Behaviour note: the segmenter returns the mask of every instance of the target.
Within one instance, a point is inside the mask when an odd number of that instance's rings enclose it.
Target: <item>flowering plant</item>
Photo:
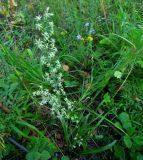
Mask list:
[[[66,96],[66,94],[63,87],[63,76],[61,70],[61,66],[62,66],[60,62],[56,57],[57,49],[55,46],[55,41],[52,37],[54,33],[54,25],[52,21],[51,20],[52,13],[49,13],[49,8],[47,8],[45,12],[42,16],[40,15],[35,18],[36,20],[36,28],[40,33],[40,37],[35,43],[39,51],[41,52],[40,61],[43,71],[43,79],[46,84],[47,84],[46,87],[42,85],[41,86],[40,85],[38,90],[33,92],[33,96],[35,96],[39,98],[39,103],[42,107],[42,105],[46,105],[50,106],[51,113],[61,119],[62,118],[71,119],[74,123],[75,121],[78,123],[77,117],[75,120],[74,116],[71,116],[73,111],[73,104]]]
[[[66,142],[73,148],[84,145],[85,142],[86,144],[87,131],[88,135],[92,132],[90,128],[86,125],[87,121],[88,118],[85,118],[82,108],[77,106],[75,102],[71,102],[67,96],[63,86],[63,82],[62,65],[58,59],[56,55],[57,53],[57,49],[55,46],[55,40],[53,39],[54,29],[54,25],[52,21],[51,20],[52,13],[49,13],[49,8],[47,8],[44,14],[36,17],[36,29],[37,29],[39,33],[36,39],[35,43],[39,53],[40,51],[40,63],[42,67],[43,77],[42,77],[44,82],[45,83],[43,83],[39,85],[37,90],[33,92],[33,96],[37,98],[40,106],[48,106],[51,111],[51,115],[54,116],[60,120],[64,129]],[[82,127],[84,132],[80,132]]]

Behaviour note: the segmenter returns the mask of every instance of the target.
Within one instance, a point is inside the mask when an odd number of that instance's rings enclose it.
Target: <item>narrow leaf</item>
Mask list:
[[[113,142],[107,145],[96,149],[86,150],[82,151],[81,154],[93,154],[100,153],[107,150],[112,148],[114,146],[117,141],[115,139]]]

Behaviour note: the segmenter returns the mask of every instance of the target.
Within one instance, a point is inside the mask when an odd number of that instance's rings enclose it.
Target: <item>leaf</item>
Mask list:
[[[39,152],[29,152],[26,156],[26,160],[40,160],[40,156],[41,156]]]
[[[135,128],[134,127],[130,127],[129,129],[128,127],[127,133],[130,137],[134,134],[135,130]]]
[[[113,142],[105,146],[95,149],[85,150],[80,153],[83,154],[93,154],[100,153],[107,150],[112,148],[114,146],[117,141],[115,139]]]
[[[137,78],[137,87],[140,88],[140,91],[143,91],[143,83],[142,78]]]
[[[139,64],[142,69],[143,67],[143,60],[141,59],[140,58],[137,62],[138,66]]]
[[[12,124],[11,125],[10,127],[13,129],[11,130],[13,130],[19,135],[29,139],[31,137],[29,137],[23,132],[18,128]]]
[[[74,81],[64,81],[65,85],[65,87],[75,87],[79,85],[78,82]]]
[[[41,137],[45,137],[44,136],[42,133],[43,132],[41,132],[34,126],[24,121],[17,121],[16,123],[20,125],[29,127],[30,129],[35,130]]]
[[[41,153],[40,160],[47,160],[51,158],[51,156],[49,152],[45,150]]]
[[[0,151],[5,148],[5,143],[3,137],[3,135],[0,135]]]
[[[64,156],[60,159],[63,160],[70,160],[68,156]]]
[[[123,147],[119,145],[115,145],[114,149],[115,151],[115,157],[116,157],[120,160],[125,160],[125,155],[124,148]]]
[[[61,118],[60,119],[63,129],[66,142],[69,146],[70,143],[69,136],[67,128],[68,126],[64,118],[63,117]]]
[[[102,39],[102,41],[101,39],[99,43],[103,45],[108,45],[112,44],[112,41],[108,38],[106,37]]]
[[[122,129],[122,124],[121,126],[120,122],[115,122],[114,126],[115,124],[115,127]]]
[[[132,127],[132,125],[130,121],[126,121],[123,125],[123,129],[124,128],[127,130]]]
[[[119,119],[122,123],[123,125],[123,129],[124,127],[127,131],[131,126],[132,128],[132,126],[129,116],[126,112],[122,112],[119,116]]]
[[[142,146],[143,144],[143,136],[141,135],[133,137],[133,141],[138,145]]]
[[[106,103],[110,103],[111,102],[111,98],[109,94],[110,93],[106,93],[103,98],[104,98],[104,102]]]
[[[137,159],[138,160],[143,160],[143,155],[139,153],[138,152]]]
[[[123,140],[124,138],[124,142],[127,148],[131,148],[132,144],[131,138],[128,136],[124,136]]]
[[[33,57],[33,51],[32,53],[31,49],[27,49],[26,52],[32,59]]]
[[[129,121],[129,116],[126,112],[122,112],[119,116],[120,121],[123,123],[126,123],[124,122]]]

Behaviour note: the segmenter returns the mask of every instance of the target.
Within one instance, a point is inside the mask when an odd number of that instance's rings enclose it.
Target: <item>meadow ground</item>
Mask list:
[[[16,0],[1,0],[0,3],[0,160],[88,160],[143,160],[143,4],[142,0],[52,0]]]

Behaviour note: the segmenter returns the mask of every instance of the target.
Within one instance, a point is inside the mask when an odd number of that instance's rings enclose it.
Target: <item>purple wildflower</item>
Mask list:
[[[88,22],[86,22],[85,25],[85,27],[89,27],[90,23]]]
[[[91,28],[89,32],[89,34],[95,34],[96,30],[95,32],[95,29]]]
[[[79,33],[76,37],[77,40],[81,40],[82,38],[82,37]]]

